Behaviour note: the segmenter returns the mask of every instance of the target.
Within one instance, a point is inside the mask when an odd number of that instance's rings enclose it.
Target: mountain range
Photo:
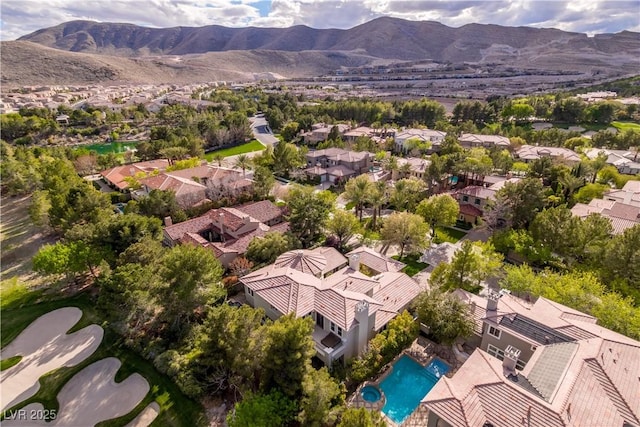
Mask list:
[[[134,64],[150,68],[150,75],[158,67],[158,74],[173,70],[170,75],[180,73],[175,68],[211,65],[216,72],[196,73],[198,78],[228,74],[241,76],[247,72],[246,65],[255,66],[252,71],[259,73],[271,72],[290,77],[313,76],[346,66],[405,61],[430,60],[455,64],[470,63],[492,63],[528,68],[584,71],[600,67],[622,73],[631,73],[638,70],[640,54],[640,34],[626,31],[589,37],[585,34],[538,28],[472,24],[454,28],[432,21],[409,21],[385,16],[346,30],[334,29],[316,29],[303,26],[284,28],[231,28],[215,25],[199,27],[147,28],[131,24],[73,21],[40,30],[22,37],[17,42],[2,42],[2,83],[8,83],[19,75],[27,77],[34,72],[23,66],[28,58],[19,51],[29,51],[34,55],[45,55],[63,69],[48,69],[49,74],[61,73],[60,79],[67,81],[69,76],[63,76],[65,64],[72,62],[81,68],[92,69],[98,61],[104,69],[102,79],[127,80],[126,69]],[[221,59],[226,59],[223,70],[219,63]],[[149,82],[158,80],[153,75]]]

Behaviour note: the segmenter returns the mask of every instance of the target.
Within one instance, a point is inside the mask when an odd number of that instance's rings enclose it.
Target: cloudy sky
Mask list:
[[[222,25],[234,27],[252,26],[271,27],[283,27],[300,24],[316,28],[349,28],[381,16],[389,16],[414,20],[434,20],[455,28],[471,22],[512,26],[550,27],[591,34],[618,32],[624,30],[640,31],[640,0],[603,1],[595,0],[392,0],[129,0],[1,0],[0,5],[0,35],[2,40],[12,40],[39,29],[78,19],[108,22],[125,22],[152,27]]]

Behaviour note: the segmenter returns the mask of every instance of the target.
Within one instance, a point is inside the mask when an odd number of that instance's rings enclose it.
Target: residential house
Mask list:
[[[303,139],[305,143],[311,145],[315,145],[321,142],[326,141],[331,131],[334,127],[337,128],[338,133],[342,136],[351,128],[349,125],[345,124],[328,125],[324,123],[317,123],[312,125],[312,130],[308,132],[302,133],[300,135]]]
[[[377,252],[372,249],[365,246],[362,246],[348,253],[347,256],[357,255],[359,257],[360,271],[370,276],[374,276],[382,273],[391,272],[400,272],[406,265],[406,264],[388,257]]]
[[[267,233],[275,231],[283,232],[288,231],[289,224],[283,221],[282,211],[270,201],[262,201],[238,206],[233,208],[227,207],[211,210],[199,217],[175,224],[172,223],[170,218],[165,219],[165,227],[163,231],[163,242],[170,247],[179,244],[192,244],[204,247],[211,250],[226,269],[235,258],[244,254],[253,238],[263,236]],[[268,223],[263,223],[251,214],[258,216]]]
[[[423,180],[430,164],[430,160],[420,158],[412,157],[408,157],[406,158],[398,158],[397,161],[398,169],[392,171],[392,179],[397,180],[402,178],[411,177],[418,179]],[[408,168],[409,172],[407,177],[400,170],[405,164],[409,165]]]
[[[366,126],[362,126],[349,130],[343,134],[343,141],[353,143],[360,137],[367,137],[380,144],[385,142],[386,138],[391,137],[395,134],[393,129],[374,129]]]
[[[135,163],[114,167],[100,172],[102,179],[111,187],[121,192],[126,192],[129,187],[129,183],[126,178],[145,177],[152,174],[157,174],[164,171],[169,165],[169,161],[166,159],[158,159],[149,161]]]
[[[622,189],[614,189],[606,191],[603,198],[606,200],[615,201],[628,205],[640,207],[640,181],[630,180],[624,185]]]
[[[433,427],[500,426],[640,426],[640,342],[629,338],[597,325],[596,318],[541,297],[533,304],[518,299],[508,294],[490,294],[487,299],[457,289],[458,296],[472,307],[476,324],[475,335],[480,345],[451,379],[443,377],[423,399],[418,409],[404,425]]]
[[[585,150],[585,154],[591,159],[595,158],[601,153],[607,156],[606,164],[615,166],[620,173],[634,175],[640,173],[640,158],[637,151],[620,150],[616,150],[596,148]]]
[[[459,220],[472,224],[478,224],[478,218],[483,216],[488,202],[494,199],[496,194],[505,184],[518,182],[521,178],[511,178],[498,180],[488,187],[480,186],[476,185],[468,186],[455,192],[452,196],[459,202],[460,210]]]
[[[457,139],[463,148],[473,148],[478,147],[491,148],[495,147],[502,148],[507,148],[510,146],[510,142],[509,138],[503,136],[497,135],[486,135],[478,134],[464,133]]]
[[[141,188],[131,193],[134,200],[147,195],[154,189],[163,190],[171,190],[175,192],[177,202],[181,207],[186,208],[199,204],[212,198],[217,199],[228,196],[237,196],[243,193],[250,193],[253,188],[253,181],[243,177],[242,173],[233,169],[217,167],[204,164],[197,167],[162,173],[137,180],[141,183]]]
[[[588,204],[578,203],[572,207],[571,211],[573,215],[583,219],[592,214],[599,214],[611,221],[614,234],[621,234],[627,229],[640,224],[640,205],[632,205],[626,204],[612,200],[592,199]]]
[[[516,157],[522,161],[528,163],[545,157],[571,165],[579,163],[581,160],[580,156],[572,150],[561,147],[549,147],[539,146],[523,145],[516,153]]]
[[[319,178],[320,182],[343,182],[354,176],[369,172],[373,165],[373,160],[374,156],[368,152],[355,152],[333,147],[327,149],[311,151],[306,154],[307,167],[304,171],[307,176]]]
[[[281,255],[275,263],[243,276],[240,280],[244,287],[247,300],[253,307],[261,307],[272,320],[293,312],[297,317],[311,317],[315,324],[313,336],[318,358],[329,367],[336,362],[342,362],[363,352],[369,340],[385,327],[388,322],[409,306],[411,302],[421,291],[419,284],[404,273],[394,271],[396,264],[387,260],[384,267],[379,261],[384,255],[370,256],[369,251],[350,254],[348,260],[332,248],[317,248],[313,250],[294,250]],[[369,277],[360,271],[360,262],[366,263],[370,272],[378,268],[391,270]]]
[[[420,129],[410,128],[397,132],[395,136],[395,143],[396,151],[405,153],[408,151],[405,146],[406,142],[409,140],[415,139],[423,142],[427,142],[431,144],[430,152],[438,152],[441,144],[444,140],[446,136],[446,132],[428,129]]]

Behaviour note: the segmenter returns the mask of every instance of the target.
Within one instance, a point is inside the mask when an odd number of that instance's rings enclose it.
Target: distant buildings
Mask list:
[[[527,163],[543,158],[550,158],[553,160],[557,160],[569,164],[578,164],[581,160],[580,156],[572,150],[560,147],[549,147],[539,146],[523,145],[516,153],[517,158]]]
[[[590,159],[594,159],[601,153],[607,156],[607,164],[615,166],[620,173],[634,175],[640,173],[640,156],[638,151],[605,149],[603,148],[592,148],[585,151],[585,153]]]
[[[632,227],[640,223],[640,205],[635,206],[612,200],[594,199],[587,204],[578,203],[572,207],[571,211],[573,215],[581,218],[585,218],[594,213],[599,214],[611,221],[614,234],[621,234],[627,229]]]
[[[431,151],[435,152],[439,151],[439,147],[446,137],[446,132],[428,129],[414,129],[413,128],[400,131],[398,131],[395,136],[395,146],[397,151],[405,153],[407,152],[406,142],[410,140],[417,140],[431,144]]]
[[[351,178],[370,171],[373,165],[373,155],[368,152],[356,152],[333,147],[321,150],[309,151],[306,156],[307,166],[304,172],[309,178],[317,178],[321,183],[326,182],[334,183],[343,182]]]
[[[497,135],[488,135],[464,133],[458,138],[458,140],[461,146],[468,149],[478,147],[488,148],[499,147],[506,148],[510,146],[510,142],[509,138],[503,136]]]

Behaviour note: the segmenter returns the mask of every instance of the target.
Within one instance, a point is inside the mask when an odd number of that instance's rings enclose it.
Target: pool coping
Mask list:
[[[449,367],[448,373],[455,369],[451,365],[436,355],[432,355],[425,364],[410,354],[408,350],[404,350],[384,367],[383,373],[381,374],[373,380],[364,382],[358,386],[355,392],[351,403],[356,407],[364,407],[370,410],[378,410],[388,425],[393,427],[400,426],[410,418],[417,408],[408,415],[402,423],[398,423],[394,421],[383,412],[382,409],[386,403],[386,397],[380,385],[380,383],[390,375],[393,371],[393,366],[401,357],[406,356],[424,368],[426,368],[434,359],[438,359]],[[381,392],[381,399],[375,403],[367,402],[362,398],[361,389],[368,385],[376,387]],[[373,408],[372,405],[379,406],[379,408]],[[431,390],[420,400],[422,401]],[[446,374],[439,377],[441,378],[446,376]],[[384,402],[383,403],[379,405],[380,402]]]

